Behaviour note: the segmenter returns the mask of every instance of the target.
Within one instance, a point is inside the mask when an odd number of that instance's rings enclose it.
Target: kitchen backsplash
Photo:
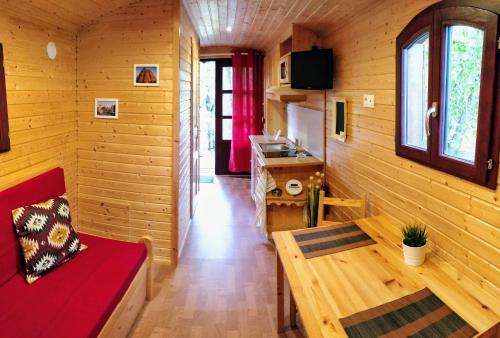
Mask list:
[[[291,104],[287,105],[288,132],[287,137],[292,141],[299,140],[299,144],[307,150],[313,155],[321,159],[324,157],[324,112],[303,107]]]

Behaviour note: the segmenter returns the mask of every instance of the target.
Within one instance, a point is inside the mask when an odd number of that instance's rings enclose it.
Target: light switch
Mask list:
[[[363,98],[363,107],[372,108],[374,108],[375,104],[375,96],[373,95],[364,95]]]

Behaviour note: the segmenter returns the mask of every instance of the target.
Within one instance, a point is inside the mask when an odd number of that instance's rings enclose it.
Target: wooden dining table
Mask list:
[[[287,279],[290,287],[290,322],[292,326],[296,323],[295,307],[300,315],[302,325],[310,338],[321,337],[347,337],[346,333],[340,322],[340,319],[397,299],[426,288],[430,290],[477,331],[481,337],[495,337],[494,331],[500,319],[500,300],[488,294],[476,284],[465,278],[460,278],[460,274],[450,265],[434,253],[436,248],[429,253],[424,264],[419,267],[409,267],[404,262],[398,225],[393,224],[387,216],[376,216],[357,220],[356,224],[374,240],[375,244],[313,258],[306,259],[296,242],[292,231],[273,232],[273,237],[277,253],[277,327],[279,334],[285,330],[285,309],[284,284]]]

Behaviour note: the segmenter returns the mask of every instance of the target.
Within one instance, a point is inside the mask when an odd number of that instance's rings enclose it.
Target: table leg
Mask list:
[[[296,318],[297,310],[295,300],[291,290],[290,291],[290,323],[291,327],[296,328],[297,326]]]
[[[282,263],[280,258],[278,254],[276,254],[277,258],[277,329],[278,333],[284,332],[284,275]]]

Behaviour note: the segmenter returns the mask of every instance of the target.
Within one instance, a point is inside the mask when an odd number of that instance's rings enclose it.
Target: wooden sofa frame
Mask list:
[[[146,301],[152,300],[153,266],[153,244],[151,236],[142,236],[138,243],[144,243],[147,249],[147,257],[141,266],[129,287],[102,329],[98,337],[101,338],[109,337],[118,338],[125,338],[129,333],[143,307]]]

